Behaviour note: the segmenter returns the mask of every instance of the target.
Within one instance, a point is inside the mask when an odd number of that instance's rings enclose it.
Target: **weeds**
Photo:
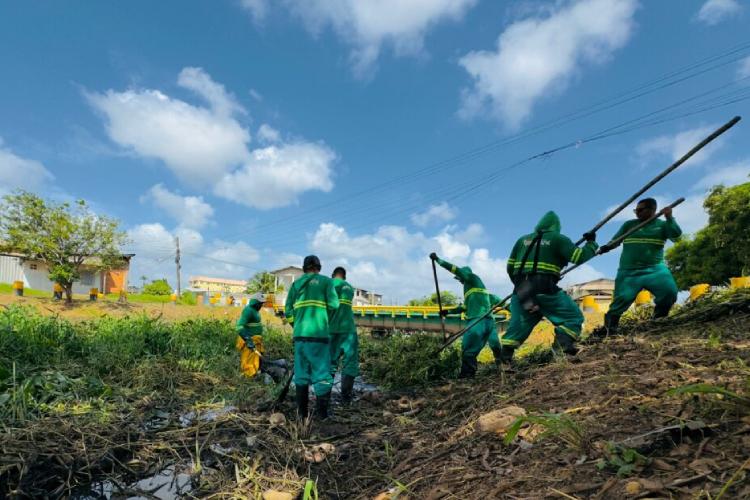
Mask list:
[[[613,443],[608,443],[605,453],[606,457],[600,459],[597,463],[597,468],[600,470],[608,469],[616,471],[617,475],[621,477],[627,476],[636,470],[644,466],[649,464],[651,460],[634,449],[617,445]]]
[[[528,424],[542,427],[545,430],[539,435],[537,439],[545,439],[551,437],[555,437],[561,440],[570,446],[584,453],[588,451],[590,443],[587,433],[583,427],[566,414],[543,413],[542,415],[528,415],[520,417],[514,422],[507,432],[504,441],[506,445],[511,443],[518,435],[522,427]]]
[[[671,389],[664,394],[668,396],[689,395],[713,395],[730,402],[735,403],[738,405],[750,408],[750,398],[745,397],[721,387],[710,384],[700,384],[692,384],[672,389]]]

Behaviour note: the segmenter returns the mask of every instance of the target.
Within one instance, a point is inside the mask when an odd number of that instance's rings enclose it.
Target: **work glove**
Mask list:
[[[431,252],[429,256],[431,260],[435,261],[436,260],[439,258],[435,252]]]
[[[596,233],[592,231],[582,234],[585,241],[590,242],[594,242],[596,239]]]
[[[599,247],[598,252],[600,254],[604,254],[612,250],[614,248],[613,247],[607,244],[606,244]]]

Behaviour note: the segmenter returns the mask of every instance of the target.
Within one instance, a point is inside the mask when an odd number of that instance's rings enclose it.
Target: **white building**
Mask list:
[[[47,291],[52,292],[54,284],[48,279],[49,271],[46,265],[38,260],[26,258],[22,254],[6,253],[0,255],[0,283],[12,283],[16,281],[22,281],[25,288]],[[81,268],[79,281],[73,282],[73,294],[88,295],[91,288],[95,288],[104,293],[118,293],[127,286],[127,275],[129,268],[130,260],[134,254],[123,255],[123,264],[120,269],[101,271],[96,267],[95,262],[85,263]]]

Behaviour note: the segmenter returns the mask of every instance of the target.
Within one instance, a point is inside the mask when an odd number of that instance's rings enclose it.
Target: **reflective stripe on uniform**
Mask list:
[[[512,347],[516,347],[520,346],[520,342],[515,340],[502,338],[500,340],[501,345],[511,346]]]
[[[666,244],[666,240],[654,238],[626,238],[623,242],[623,244],[648,244],[662,246]]]
[[[326,302],[322,301],[314,300],[304,300],[294,303],[294,309],[305,307],[313,307],[326,308],[327,306]]]
[[[464,297],[464,298],[468,298],[471,294],[478,293],[489,294],[489,293],[486,289],[482,288],[472,288],[465,292]]]
[[[537,265],[537,269],[559,273],[560,271],[560,267],[550,263],[538,262]],[[534,266],[533,262],[526,262],[525,267],[524,265],[524,270],[532,270]],[[514,266],[514,270],[520,270],[521,266],[521,262],[517,262]]]
[[[352,305],[352,301],[345,299],[339,299],[340,304],[348,305]]]
[[[558,328],[564,333],[568,335],[574,339],[574,340],[578,340],[579,336],[580,335],[571,329],[563,325],[557,325],[557,329]]]
[[[580,248],[576,248],[573,253],[571,257],[571,262],[575,263],[579,263],[578,262],[582,254],[582,249]]]
[[[451,273],[455,274],[457,269],[456,265],[452,265],[451,268]]]

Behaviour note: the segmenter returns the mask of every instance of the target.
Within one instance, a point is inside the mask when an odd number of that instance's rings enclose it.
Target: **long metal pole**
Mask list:
[[[435,284],[437,300],[439,308],[439,314],[441,322],[441,326],[443,338],[443,340],[446,340],[445,322],[445,318],[442,313],[443,310],[442,305],[441,297],[437,275],[436,269],[436,265],[435,260],[431,259],[433,275]]]
[[[682,197],[653,215],[645,221],[637,225],[627,232],[619,237],[605,244],[612,249],[616,247],[630,235],[642,228],[662,215],[666,209],[670,209],[675,207],[685,201],[685,197]],[[577,264],[561,272],[560,277],[561,277],[582,265],[583,264]],[[600,250],[597,250],[595,256],[603,254]]]
[[[741,116],[736,116],[713,132],[658,175],[611,212],[603,219],[592,228],[589,232],[595,232],[633,202],[637,198],[666,176],[672,172],[707,145],[735,125],[741,120]],[[574,244],[578,247],[585,239],[581,238]]]

